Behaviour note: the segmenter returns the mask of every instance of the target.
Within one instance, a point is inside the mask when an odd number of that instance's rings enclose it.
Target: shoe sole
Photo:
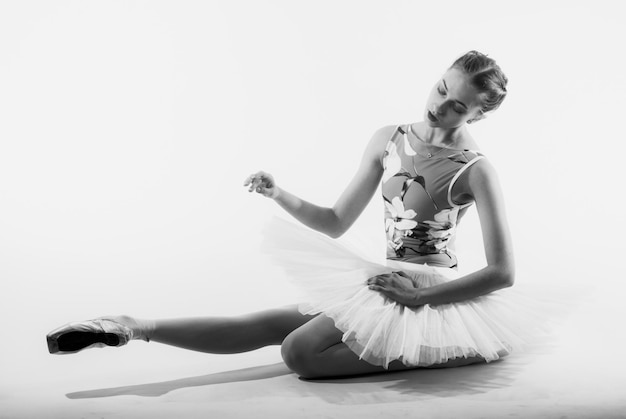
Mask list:
[[[96,332],[88,332],[74,331],[72,332],[65,333],[57,337],[48,336],[47,340],[49,352],[52,354],[62,352],[76,352],[96,343],[101,343],[110,346],[120,346],[120,340],[118,335],[112,333]]]

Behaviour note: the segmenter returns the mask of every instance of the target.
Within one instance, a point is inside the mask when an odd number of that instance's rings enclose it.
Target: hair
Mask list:
[[[457,59],[450,68],[455,68],[463,71],[470,76],[470,83],[480,92],[485,94],[481,111],[485,113],[496,110],[507,95],[507,91],[506,87],[508,79],[494,60],[486,55],[474,50],[472,50]]]

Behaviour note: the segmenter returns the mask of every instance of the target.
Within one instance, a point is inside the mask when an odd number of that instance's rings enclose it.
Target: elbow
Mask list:
[[[345,229],[337,228],[332,228],[334,229],[330,229],[324,233],[326,234],[326,235],[333,239],[336,239],[342,236],[346,231]]]
[[[342,236],[349,228],[337,215],[334,209],[330,209],[330,217],[328,218],[327,227],[324,233],[331,238],[336,239]]]
[[[514,269],[502,269],[498,271],[497,277],[498,279],[498,284],[500,288],[507,288],[513,286],[515,282],[515,274]]]
[[[491,287],[493,291],[513,286],[515,281],[515,273],[514,269],[508,266],[504,266],[495,264],[497,265],[492,265],[487,268],[490,272],[488,276]]]

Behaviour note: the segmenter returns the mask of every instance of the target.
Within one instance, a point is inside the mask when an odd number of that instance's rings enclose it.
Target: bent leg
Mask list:
[[[296,306],[289,306],[233,317],[214,317],[156,320],[154,324],[154,330],[149,337],[151,341],[158,342],[191,350],[218,354],[245,352],[269,345],[278,345],[282,343],[286,336],[315,317],[299,313]]]
[[[359,358],[347,345],[342,342],[342,332],[336,328],[332,320],[326,316],[321,315],[296,330],[286,337],[281,348],[281,352],[286,365],[293,371],[304,378],[321,378],[342,377],[388,371],[381,366],[373,365]],[[389,364],[389,370],[410,369],[400,363]]]
[[[320,315],[294,331],[284,340],[281,350],[285,362],[290,369],[304,378],[323,378],[342,377],[366,374],[414,369],[419,367],[407,366],[399,361],[394,361],[389,364],[387,369],[369,363],[361,359],[341,340],[343,333],[335,327],[333,321],[326,316]],[[453,367],[472,364],[485,361],[481,357],[455,359],[443,364],[434,365],[428,368],[440,368]]]

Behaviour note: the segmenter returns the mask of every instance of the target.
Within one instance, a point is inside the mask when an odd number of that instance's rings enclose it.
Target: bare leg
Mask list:
[[[311,320],[315,316],[306,316],[299,313],[296,306],[291,306],[232,317],[215,317],[159,320],[154,321],[154,329],[148,338],[153,341],[196,351],[221,354],[245,352],[269,345],[280,345],[291,332]]]
[[[289,368],[305,378],[325,378],[349,376],[382,372],[406,370],[416,368],[407,366],[398,361],[391,362],[388,369],[374,365],[362,360],[341,341],[342,332],[335,328],[333,321],[329,318],[322,315],[302,326],[289,335],[283,343],[282,350],[283,359]],[[481,358],[460,358],[432,367],[437,368],[452,367],[471,364],[485,361]]]

